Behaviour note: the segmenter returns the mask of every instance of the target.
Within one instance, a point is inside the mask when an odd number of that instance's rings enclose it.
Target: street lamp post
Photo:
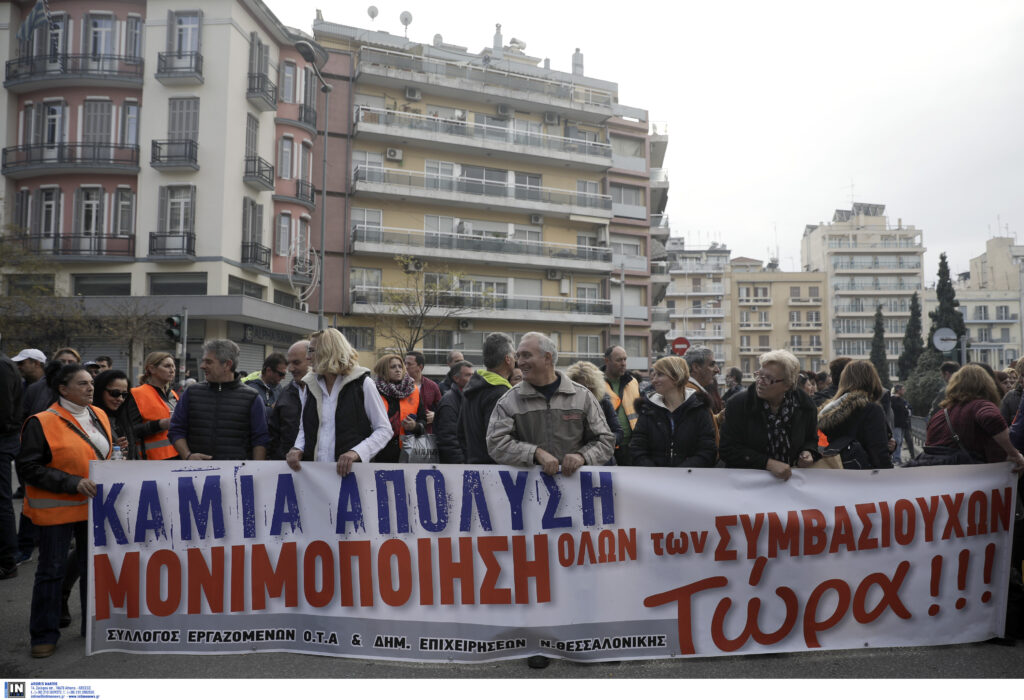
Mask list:
[[[312,45],[308,41],[297,41],[294,45],[299,53],[313,68],[315,74],[321,85],[321,91],[325,96],[323,127],[322,166],[322,181],[320,211],[319,273],[318,330],[322,331],[325,327],[324,285],[325,279],[325,237],[327,196],[326,198],[329,102],[332,86],[325,81],[316,62],[316,53]]]

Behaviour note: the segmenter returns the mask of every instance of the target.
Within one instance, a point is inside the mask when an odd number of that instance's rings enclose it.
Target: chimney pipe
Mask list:
[[[583,55],[577,47],[575,52],[572,58],[572,74],[581,76],[584,75],[583,59]]]

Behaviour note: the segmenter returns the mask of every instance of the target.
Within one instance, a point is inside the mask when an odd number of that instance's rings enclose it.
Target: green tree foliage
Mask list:
[[[884,387],[888,389],[891,385],[888,369],[888,362],[886,353],[884,319],[881,306],[880,304],[876,309],[870,357],[870,361],[874,366]]]
[[[910,308],[910,319],[906,328],[903,343],[903,350],[898,359],[899,376],[901,380],[906,381],[916,366],[924,349],[924,344],[922,334],[922,310],[919,295],[915,292],[912,297]]]
[[[950,275],[946,254],[942,252],[940,256],[936,294],[938,302],[937,308],[929,313],[931,325],[928,337],[929,345],[934,332],[941,328],[950,328],[955,332],[958,338],[967,334],[963,316],[959,309],[959,303],[956,298]]]
[[[944,359],[940,353],[925,351],[922,355],[905,383],[906,389],[905,399],[911,404],[913,414],[919,416],[927,416],[928,410],[932,401],[943,386],[943,381],[939,372],[939,368]]]

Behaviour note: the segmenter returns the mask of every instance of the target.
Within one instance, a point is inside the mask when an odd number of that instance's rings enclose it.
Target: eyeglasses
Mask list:
[[[115,399],[122,398],[127,398],[130,392],[128,391],[113,390],[107,389],[106,393]]]
[[[287,373],[284,371],[276,369],[272,369],[273,372],[280,378],[281,378],[285,377]]]
[[[755,381],[760,384],[770,386],[783,381],[783,379],[779,378],[773,378],[769,376],[764,374],[760,371],[754,372]]]

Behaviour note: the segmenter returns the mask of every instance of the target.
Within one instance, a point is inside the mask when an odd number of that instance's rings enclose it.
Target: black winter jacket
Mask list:
[[[463,403],[463,394],[457,385],[454,385],[444,394],[436,409],[433,423],[436,442],[441,462],[448,464],[461,464],[465,462],[465,455],[464,450],[458,439],[458,429],[461,408]]]
[[[756,384],[752,384],[744,391],[732,397],[726,404],[724,422],[721,427],[719,453],[720,457],[728,468],[744,468],[765,469],[767,462],[767,453],[769,445],[767,419],[762,408],[762,400],[756,395]],[[819,457],[817,442],[817,411],[813,400],[804,392],[796,388],[789,390],[796,393],[797,406],[793,420],[790,436],[791,450],[789,464],[795,466],[801,451],[810,451],[815,458]]]
[[[708,399],[706,395],[695,390],[689,390],[683,403],[670,413],[659,394],[653,394],[649,397],[642,397],[635,402],[638,418],[630,442],[630,450],[634,466],[650,466],[696,468],[714,467],[716,449],[714,424],[708,409]]]
[[[287,453],[294,445],[298,434],[301,416],[302,403],[297,381],[291,381],[280,394],[269,416],[268,423],[268,429],[270,436],[270,442],[267,449],[267,458],[275,460],[284,459]]]
[[[479,372],[474,373],[463,392],[463,405],[461,410],[458,430],[459,440],[465,450],[465,464],[491,464],[495,463],[488,453],[486,441],[487,430],[493,410],[498,401],[509,389],[507,385],[487,382]],[[487,375],[493,378],[498,375],[487,371]]]
[[[861,391],[852,391],[823,405],[820,410],[818,418],[818,427],[826,436],[831,446],[846,438],[853,437],[862,445],[875,469],[892,468],[892,460],[887,448],[888,434],[884,410],[879,403],[871,401],[868,395]]]

